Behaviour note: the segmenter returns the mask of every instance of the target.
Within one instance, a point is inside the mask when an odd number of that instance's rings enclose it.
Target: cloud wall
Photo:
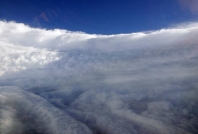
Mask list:
[[[92,35],[81,32],[73,32],[59,29],[49,30],[32,28],[21,23],[0,21],[0,111],[0,133],[5,134],[11,134],[17,131],[22,134],[27,133],[78,134],[82,133],[107,134],[118,134],[122,133],[127,134],[171,134],[184,134],[197,133],[198,121],[198,101],[197,97],[198,93],[198,37],[198,23],[185,24],[162,30],[127,34],[109,35]]]

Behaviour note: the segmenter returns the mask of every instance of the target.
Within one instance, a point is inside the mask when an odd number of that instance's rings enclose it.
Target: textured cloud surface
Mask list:
[[[31,28],[23,24],[12,22],[4,22],[0,21],[0,127],[0,133],[5,134],[66,134],[87,134],[91,133],[96,134],[183,134],[198,133],[198,49],[198,23],[194,23],[186,25],[181,25],[173,28],[156,31],[114,35],[92,35],[81,32],[74,32],[63,30],[48,30]]]

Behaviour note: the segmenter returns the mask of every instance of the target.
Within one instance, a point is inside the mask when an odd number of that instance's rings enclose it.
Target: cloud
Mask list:
[[[32,28],[20,23],[0,21],[0,99],[1,103],[0,130],[2,134],[13,133],[16,129],[23,133],[37,132],[44,133],[97,133],[118,134],[122,133],[126,134],[151,133],[161,134],[178,133],[185,134],[198,132],[197,128],[198,122],[197,116],[198,102],[197,96],[198,92],[198,65],[197,61],[198,53],[198,40],[196,36],[198,33],[198,23],[194,23],[176,26],[168,29],[163,29],[156,31],[143,32],[127,34],[109,35],[92,35],[81,32],[73,32],[61,29],[50,30]]]
[[[54,134],[57,133],[57,134],[61,133],[76,134],[79,132],[83,134],[84,133],[88,134],[91,133],[87,127],[86,129],[86,126],[79,122],[74,120],[68,115],[62,111],[56,108],[50,104],[45,100],[31,93],[12,87],[1,87],[0,92],[1,94],[8,98],[7,102],[9,102],[7,105],[11,108],[16,109],[18,113],[14,113],[13,110],[8,109],[7,112],[2,111],[2,115],[3,119],[1,121],[2,124],[4,129],[2,129],[2,133],[8,133],[7,131],[13,130],[9,133],[14,133],[17,128],[14,128],[13,124],[18,125],[18,122],[14,121],[12,116],[15,114],[15,116],[19,116],[20,120],[22,120],[24,126],[23,131],[26,131],[23,133],[31,133],[31,131],[36,131],[40,133],[50,133]]]

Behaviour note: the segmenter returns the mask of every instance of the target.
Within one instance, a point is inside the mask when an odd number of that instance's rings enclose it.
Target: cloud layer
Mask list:
[[[194,23],[182,25],[172,28],[153,31],[127,34],[111,35],[92,35],[81,32],[73,32],[59,29],[51,30],[39,29],[31,28],[23,24],[12,22],[6,22],[0,21],[0,104],[0,132],[3,134],[11,134],[17,131],[20,133],[45,133],[60,134],[64,133],[71,134],[79,133],[110,134],[137,134],[141,133],[146,134],[167,134],[171,133],[178,134],[198,133],[198,101],[197,97],[198,93],[198,37],[198,23]]]

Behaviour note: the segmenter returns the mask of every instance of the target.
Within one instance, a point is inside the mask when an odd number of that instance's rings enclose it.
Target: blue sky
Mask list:
[[[65,29],[73,31],[82,31],[87,33],[106,34],[111,34],[128,33],[151,30],[155,30],[168,27],[182,23],[191,22],[196,22],[198,17],[196,12],[191,10],[195,0],[189,0],[191,1],[183,0],[1,0],[0,9],[0,19],[3,20],[21,22],[29,25],[34,27],[38,27],[50,29],[58,28]],[[192,3],[191,5],[188,3]]]

